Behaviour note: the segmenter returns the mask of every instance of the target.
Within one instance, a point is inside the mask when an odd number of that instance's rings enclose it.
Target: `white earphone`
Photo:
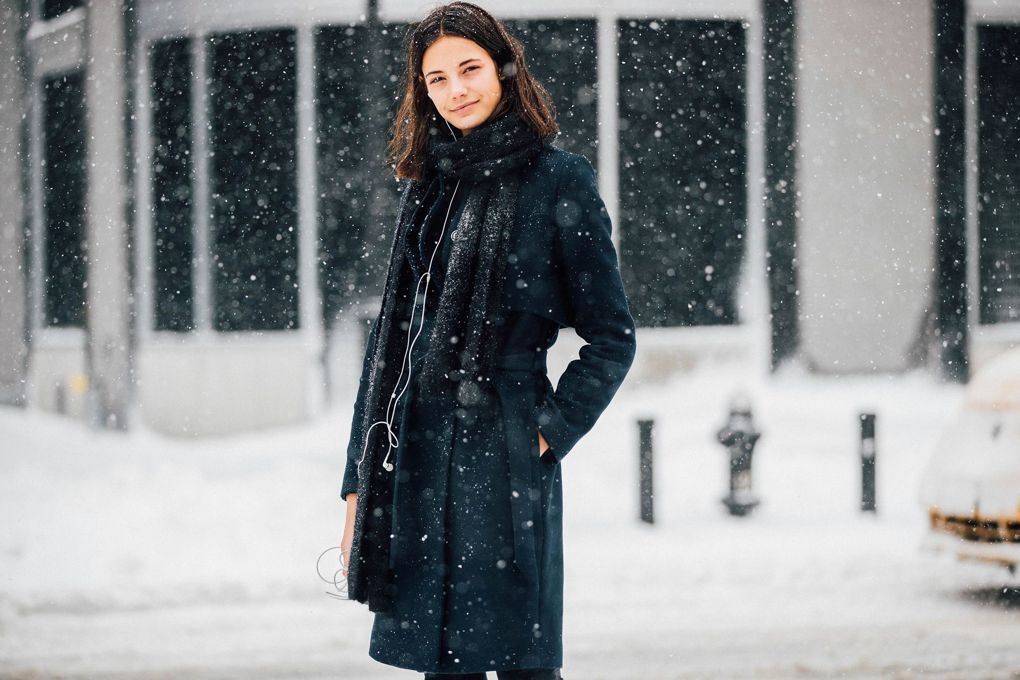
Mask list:
[[[451,197],[436,245],[430,257],[426,271],[418,280],[413,301],[405,351],[400,370],[387,409],[385,419],[372,424],[364,436],[363,454],[358,462],[359,469],[366,455],[371,431],[378,425],[385,425],[388,439],[388,450],[382,462],[382,468],[388,472],[393,472],[394,464],[389,461],[390,454],[399,444],[399,439],[393,427],[393,422],[396,416],[398,402],[407,390],[410,380],[411,356],[414,345],[423,329],[426,303],[433,264],[441,247],[452,208],[460,182],[458,178]],[[412,335],[419,291],[422,297],[421,316],[417,331]],[[449,122],[444,120],[455,140],[456,134]],[[402,388],[400,384],[406,369],[408,374],[407,379]]]

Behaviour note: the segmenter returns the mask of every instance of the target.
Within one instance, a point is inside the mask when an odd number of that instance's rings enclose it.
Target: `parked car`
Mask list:
[[[922,477],[920,497],[929,514],[930,529],[923,542],[923,548],[935,552],[948,552],[962,558],[1001,564],[1014,573],[1020,563],[1020,348],[1014,348],[997,357],[979,370],[971,379],[959,411],[943,432]]]

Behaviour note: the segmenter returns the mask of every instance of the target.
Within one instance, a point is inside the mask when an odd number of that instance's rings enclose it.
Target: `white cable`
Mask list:
[[[453,191],[437,244],[432,253],[426,273],[420,277],[416,290],[412,308],[411,321],[408,333],[408,342],[400,372],[397,379],[395,389],[399,386],[406,365],[408,372],[407,379],[398,394],[395,390],[391,395],[390,402],[387,408],[387,418],[386,423],[389,439],[387,452],[382,463],[382,467],[389,472],[393,470],[393,464],[388,462],[391,453],[399,444],[399,440],[392,427],[396,414],[397,404],[408,388],[411,378],[411,355],[415,344],[423,329],[432,265],[441,246],[450,214],[460,182],[459,178]],[[417,302],[417,292],[422,280],[426,281],[422,297],[422,305],[421,316],[418,329],[412,340],[410,336],[414,318],[414,312]]]
[[[366,454],[371,431],[378,425],[386,425],[388,445],[387,453],[382,462],[383,469],[390,473],[395,467],[389,461],[390,454],[399,444],[399,439],[393,428],[397,405],[409,386],[411,378],[411,357],[414,345],[423,330],[432,266],[441,247],[452,208],[461,180],[458,179],[450,199],[437,243],[430,258],[426,272],[418,279],[413,300],[406,345],[400,372],[398,376],[388,404],[385,419],[373,423],[364,434],[363,453],[358,462],[359,471]],[[417,332],[411,338],[418,296],[423,281],[425,285],[422,294],[422,310]],[[402,389],[400,383],[406,367],[408,375]],[[452,128],[447,121],[447,126],[454,135]]]

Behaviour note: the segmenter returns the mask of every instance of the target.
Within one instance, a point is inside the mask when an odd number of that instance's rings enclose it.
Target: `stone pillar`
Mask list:
[[[22,174],[24,161],[22,139],[26,108],[19,43],[22,39],[21,3],[16,0],[0,0],[0,158],[5,159],[0,165],[0,404],[22,405],[25,401],[27,368],[26,303],[26,286],[27,268],[24,261],[24,200]]]
[[[874,0],[867,2],[804,2],[797,5],[796,32],[797,169],[799,217],[797,225],[800,354],[809,368],[828,373],[888,372],[909,370],[919,364],[918,345],[923,346],[932,305],[935,225],[934,209],[932,3],[928,0],[901,0],[895,3]]]
[[[86,94],[89,178],[86,204],[88,256],[88,351],[90,370],[90,405],[93,422],[104,427],[123,429],[127,427],[127,415],[131,393],[131,340],[129,329],[130,283],[128,265],[128,223],[126,213],[127,187],[126,146],[126,83],[123,0],[89,0],[87,20],[87,77]]]

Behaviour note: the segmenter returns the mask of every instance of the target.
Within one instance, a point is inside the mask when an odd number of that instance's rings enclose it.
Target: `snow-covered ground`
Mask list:
[[[920,552],[927,517],[918,500],[918,478],[941,428],[959,404],[963,389],[939,384],[927,376],[821,378],[789,373],[762,381],[737,366],[720,363],[657,385],[628,382],[598,425],[564,461],[566,562],[564,677],[570,680],[652,678],[1020,678],[1020,582],[1003,570]],[[351,400],[307,426],[197,441],[166,438],[138,427],[129,434],[91,432],[74,421],[10,408],[0,414],[0,677],[233,678],[408,678],[420,675],[379,665],[366,655],[372,615],[360,604],[328,598],[314,566],[321,551],[340,540],[344,507],[338,497]],[[719,501],[727,486],[727,459],[714,437],[738,388],[750,397],[762,438],[754,456],[754,486],[763,503],[749,518],[729,518]],[[656,525],[637,522],[637,417],[655,417]],[[878,514],[859,513],[858,411],[877,413]]]

